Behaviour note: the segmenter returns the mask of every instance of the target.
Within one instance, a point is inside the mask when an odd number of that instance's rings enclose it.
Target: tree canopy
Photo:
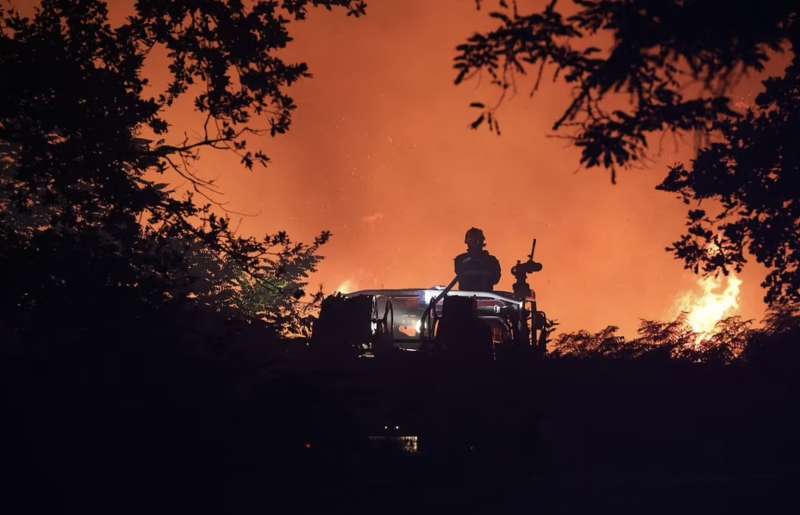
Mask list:
[[[770,303],[800,300],[800,150],[797,146],[797,138],[800,133],[800,60],[796,57],[783,76],[764,81],[765,89],[757,98],[754,106],[742,116],[718,121],[713,128],[720,133],[720,139],[701,149],[689,167],[679,163],[671,168],[668,175],[659,188],[666,191],[677,192],[686,203],[699,206],[704,199],[718,200],[722,207],[711,214],[705,209],[690,209],[688,216],[688,231],[674,246],[674,252],[691,268],[708,272],[729,267],[740,270],[746,261],[745,250],[767,267],[769,272],[763,284],[766,289],[766,300]]]
[[[106,0],[43,0],[27,18],[12,7],[0,7],[0,84],[0,226],[4,318],[17,327],[31,327],[44,313],[86,311],[106,312],[124,309],[107,305],[129,301],[150,307],[177,300],[195,302],[241,314],[255,314],[291,328],[286,318],[298,305],[305,279],[321,258],[316,251],[330,236],[324,231],[311,245],[293,243],[285,233],[256,238],[238,235],[208,202],[198,204],[194,198],[214,192],[214,184],[195,173],[193,165],[202,149],[235,151],[246,168],[267,164],[268,155],[247,145],[254,138],[288,131],[295,105],[286,88],[309,74],[306,63],[287,63],[279,54],[290,42],[289,24],[304,19],[310,7],[339,8],[356,17],[364,13],[365,3],[359,0],[212,0],[138,1],[124,23],[111,27]],[[182,97],[190,98],[203,119],[197,137],[178,136],[169,126],[170,108]],[[170,81],[165,91],[155,91],[147,79],[146,58],[156,50],[164,51]],[[274,298],[254,311],[242,308],[254,290],[270,289]],[[172,172],[189,181],[192,192],[180,196],[163,176]]]
[[[525,86],[533,96],[546,72],[572,86],[572,98],[552,128],[581,151],[581,165],[610,168],[612,182],[617,180],[617,169],[646,157],[651,136],[666,132],[691,132],[702,135],[703,144],[691,166],[675,165],[659,188],[677,193],[688,203],[705,203],[688,212],[688,231],[669,249],[691,269],[708,273],[741,269],[748,252],[770,270],[764,285],[768,303],[800,299],[800,256],[797,245],[800,235],[799,189],[800,171],[792,140],[797,134],[798,85],[797,58],[800,41],[800,8],[796,2],[780,0],[758,4],[709,0],[577,0],[566,6],[554,0],[537,12],[521,13],[516,2],[499,1],[497,10],[488,13],[497,23],[494,29],[474,34],[457,47],[455,84],[479,75],[487,75],[497,91],[495,102],[472,102],[471,106],[480,112],[471,127],[486,126],[499,133],[498,110],[510,93]],[[744,77],[766,70],[767,63],[787,51],[794,59],[783,75],[767,80],[756,104],[743,112],[732,104],[731,94]],[[721,204],[722,209],[706,217],[706,208]],[[489,3],[478,0],[479,9]]]

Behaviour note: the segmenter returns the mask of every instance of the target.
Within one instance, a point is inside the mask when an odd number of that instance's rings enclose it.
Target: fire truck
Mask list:
[[[319,318],[314,327],[311,346],[324,351],[346,356],[381,358],[399,352],[446,353],[496,360],[505,355],[522,351],[544,354],[548,335],[553,325],[538,307],[535,293],[528,282],[528,275],[542,270],[542,264],[533,260],[536,242],[535,238],[526,262],[517,261],[510,271],[516,280],[512,292],[498,291],[474,291],[456,290],[457,276],[446,286],[423,288],[380,289],[363,290],[345,294],[338,293],[328,297],[323,301]]]

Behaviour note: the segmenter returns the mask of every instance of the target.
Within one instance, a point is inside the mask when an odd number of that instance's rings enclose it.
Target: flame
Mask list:
[[[678,311],[686,313],[686,323],[701,339],[712,335],[718,322],[728,316],[739,307],[739,297],[742,280],[732,273],[726,277],[706,277],[697,281],[703,292],[701,296],[693,292],[687,292],[678,301]],[[723,290],[723,281],[726,283]]]
[[[355,286],[353,282],[351,280],[347,279],[342,282],[335,290],[344,294],[349,293],[355,290]]]

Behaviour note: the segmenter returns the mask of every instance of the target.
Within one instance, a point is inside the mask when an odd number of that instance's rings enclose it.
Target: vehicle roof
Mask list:
[[[440,294],[445,288],[433,287],[431,288],[415,288],[393,289],[379,289],[361,290],[345,294],[344,297],[354,297],[360,295],[367,295],[393,297],[416,296],[428,296],[432,298]],[[474,297],[499,300],[510,303],[521,304],[521,302],[515,298],[511,292],[499,291],[494,291],[490,292],[484,291],[451,290],[446,295],[451,296]]]

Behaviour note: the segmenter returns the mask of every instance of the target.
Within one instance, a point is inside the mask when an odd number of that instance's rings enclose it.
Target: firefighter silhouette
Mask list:
[[[492,291],[494,285],[498,283],[501,275],[501,268],[498,260],[483,248],[485,244],[485,238],[483,233],[480,229],[473,227],[466,232],[465,241],[468,251],[459,255],[455,259],[455,270],[458,280],[460,290],[477,291]]]

